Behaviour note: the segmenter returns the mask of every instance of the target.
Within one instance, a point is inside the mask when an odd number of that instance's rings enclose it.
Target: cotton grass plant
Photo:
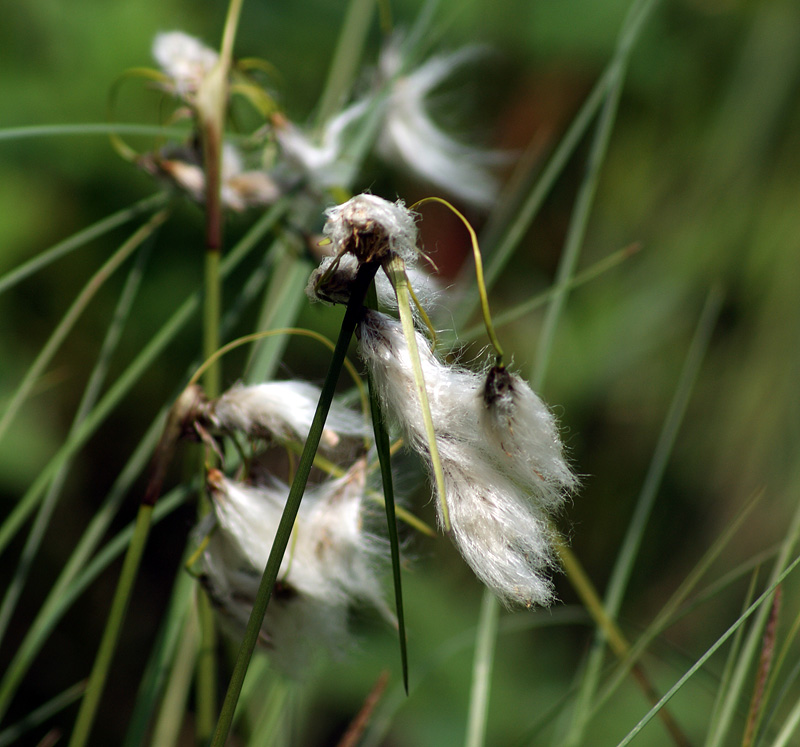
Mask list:
[[[268,46],[254,48],[263,59],[239,57],[240,39],[254,50],[249,5],[231,1],[216,45],[184,31],[159,29],[148,41],[153,59],[108,79],[112,123],[0,131],[3,148],[42,135],[108,135],[124,167],[118,182],[149,179],[153,194],[82,229],[0,276],[6,297],[69,260],[88,278],[37,353],[9,356],[0,426],[7,463],[38,456],[0,525],[6,580],[0,605],[0,744],[54,741],[138,744],[288,744],[697,744],[790,745],[798,739],[797,634],[797,472],[783,463],[752,423],[737,444],[730,412],[750,406],[746,391],[712,409],[740,366],[735,304],[715,280],[733,269],[713,254],[679,303],[669,294],[677,279],[661,237],[631,225],[629,207],[615,202],[603,180],[645,167],[626,153],[625,93],[645,38],[664,28],[663,11],[651,0],[631,2],[604,70],[542,163],[458,136],[436,116],[436,97],[467,71],[483,72],[491,56],[481,47],[450,48],[440,28],[449,12],[428,4],[403,32],[366,0],[350,2],[313,121],[297,119],[282,100],[294,72],[273,64]],[[72,421],[48,455],[35,443],[34,409],[50,388],[63,389],[58,361],[91,348],[98,358],[70,409]],[[565,209],[563,239],[549,280],[531,265],[531,225],[549,210],[548,199]],[[425,232],[452,217],[466,261],[456,279],[443,276]],[[787,50],[764,29],[791,28],[797,13],[761,10],[742,57],[742,70],[762,59],[752,50]],[[192,236],[178,274],[193,274],[200,286],[183,300],[174,292],[183,282],[158,280],[177,232]],[[64,350],[92,304],[114,295],[99,344]],[[82,456],[100,434],[125,454],[100,490],[91,478],[101,465]],[[157,119],[142,125],[119,120],[125,96],[155,99]],[[647,424],[640,444],[609,448],[638,407]],[[688,508],[722,491],[728,502],[707,508],[703,534],[685,525]],[[787,87],[758,91],[764,116],[783,110]],[[99,243],[103,259],[89,271],[68,255]],[[756,353],[782,348],[769,324],[751,344]],[[115,412],[127,405],[141,415],[136,428],[117,426]],[[683,478],[674,464],[701,461],[703,480]],[[76,616],[90,639],[71,654]],[[608,406],[604,429],[581,411]],[[152,331],[125,346],[136,318]],[[741,185],[740,172],[719,167],[716,179]],[[764,452],[769,475],[743,469]],[[740,110],[732,97],[719,116],[724,125]],[[514,300],[514,278],[525,277],[525,296]],[[708,206],[707,223],[732,228]],[[320,724],[334,701],[338,724]],[[65,553],[54,571],[48,562],[54,547]],[[770,532],[769,518],[780,513],[783,530]],[[742,72],[730,89],[747,93]],[[140,583],[159,590],[151,604]],[[85,526],[73,537],[72,516]]]

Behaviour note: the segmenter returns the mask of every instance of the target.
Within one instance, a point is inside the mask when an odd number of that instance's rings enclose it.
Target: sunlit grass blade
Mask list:
[[[290,741],[286,733],[286,726],[287,716],[290,711],[290,687],[287,682],[274,678],[269,678],[269,685],[266,696],[264,696],[265,689],[262,681],[266,678],[262,677],[258,691],[261,695],[261,712],[253,724],[248,742],[248,747],[289,747]],[[245,681],[245,690],[248,685]]]
[[[168,127],[130,123],[105,123],[84,123],[48,125],[32,125],[10,128],[0,129],[0,141],[31,138],[77,136],[109,136],[116,133],[123,134],[171,138],[182,140],[190,134],[190,128]]]
[[[656,637],[681,616],[688,614],[688,610],[681,608],[688,596],[696,587],[701,579],[721,553],[729,544],[763,496],[763,492],[759,492],[727,526],[724,531],[700,559],[691,572],[662,608],[647,628],[631,646],[604,687],[601,693],[592,701],[592,716],[601,709],[627,676],[633,664],[639,659]],[[697,602],[703,599],[704,595],[700,593]],[[753,600],[751,596],[746,604]]]
[[[160,211],[153,216],[130,237],[103,265],[90,279],[65,314],[29,369],[6,408],[0,421],[0,440],[2,440],[19,409],[29,395],[33,387],[88,304],[106,281],[141,244],[151,237],[153,233],[168,217],[167,209]]]
[[[180,635],[176,642],[174,656],[169,659],[169,670],[163,695],[160,701],[160,708],[153,728],[151,744],[168,747],[179,743],[179,737],[185,718],[197,656],[197,648],[200,640],[199,617],[196,605],[190,605],[186,610]]]
[[[786,747],[793,744],[794,735],[800,725],[800,699],[798,699],[790,713],[784,721],[781,729],[771,747]]]
[[[764,703],[770,705],[770,709],[764,716],[762,721],[758,726],[757,736],[755,744],[759,745],[763,742],[763,738],[769,729],[772,721],[779,707],[790,688],[800,677],[800,662],[798,662],[786,678],[780,690],[773,701],[771,696],[775,688],[779,674],[789,655],[790,651],[795,644],[800,630],[800,612],[798,612],[790,629],[784,638],[782,646],[772,670],[769,682],[764,695]]]
[[[110,232],[116,228],[144,214],[162,207],[166,204],[169,196],[165,193],[158,193],[102,219],[62,241],[0,277],[0,294],[69,253]]]
[[[466,747],[482,747],[486,742],[486,736],[493,666],[500,611],[498,602],[492,595],[484,593],[482,601],[477,632],[476,649],[474,654],[467,727],[465,743]]]
[[[365,264],[360,267],[352,288],[351,295],[317,408],[295,475],[276,534],[234,667],[212,742],[215,747],[222,747],[226,743],[248,666],[261,628],[284,553],[288,544],[328,413],[334,396],[336,386],[350,340],[362,314],[362,304],[368,288],[379,266],[372,264]]]
[[[769,613],[769,601],[776,588],[800,565],[800,557],[797,557],[779,574],[775,580],[748,608],[686,672],[628,733],[623,740],[619,742],[618,747],[624,747],[632,741],[652,719],[686,683],[724,644],[755,612],[763,613],[765,608]],[[744,651],[740,661],[744,658]]]
[[[256,329],[261,330],[290,327],[295,324],[306,297],[304,291],[311,268],[307,262],[284,244],[287,239],[282,238],[273,250],[278,252],[264,297],[264,302]],[[253,347],[246,371],[245,378],[248,383],[259,383],[272,377],[277,369],[288,339],[284,336],[277,336]]]
[[[758,726],[763,716],[767,703],[765,695],[775,653],[777,629],[782,598],[782,587],[776,587],[772,602],[770,614],[763,635],[759,660],[755,675],[755,682],[742,741],[742,747],[752,747]]]
[[[747,675],[758,652],[762,634],[768,618],[770,609],[769,605],[762,605],[758,611],[739,655],[716,722],[709,731],[706,742],[706,747],[718,747],[724,743],[731,728],[737,704],[741,701]],[[770,593],[787,574],[784,570],[792,557],[800,535],[800,506],[799,506],[792,518],[780,552],[776,560],[768,581]],[[789,568],[793,568],[798,561],[794,561]]]
[[[403,333],[409,349],[409,355],[412,362],[416,393],[421,409],[438,501],[441,507],[442,528],[446,532],[450,531],[450,525],[443,471],[439,454],[434,427],[417,344],[407,278],[403,260],[395,254],[384,267],[395,290]]]
[[[742,648],[744,636],[746,631],[745,627],[740,627],[733,637],[718,684],[716,695],[709,719],[709,727],[707,731],[706,738],[713,734],[719,721],[725,700]],[[743,614],[752,603],[755,596],[758,578],[758,569],[754,569],[751,574],[750,580],[741,606]]]
[[[403,682],[407,694],[408,692],[408,658],[403,601],[399,538],[398,537],[390,453],[390,443],[383,415],[374,385],[370,377],[369,385],[371,409],[376,448],[380,465],[391,555],[393,582],[395,598]]]
[[[356,76],[369,30],[375,11],[375,0],[349,0],[342,28],[339,34],[336,48],[328,70],[328,75],[325,87],[318,106],[316,120],[318,128],[337,112],[347,98]]]

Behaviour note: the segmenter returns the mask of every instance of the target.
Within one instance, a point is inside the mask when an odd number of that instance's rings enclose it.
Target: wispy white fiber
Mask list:
[[[209,417],[212,425],[219,430],[243,433],[251,437],[306,440],[320,397],[321,389],[309,383],[295,380],[267,382],[251,386],[235,385],[209,406]],[[342,436],[362,438],[369,435],[371,431],[362,414],[349,408],[334,400],[330,408],[322,438],[323,445],[332,448],[337,446]]]
[[[469,47],[447,55],[434,56],[417,69],[406,75],[398,74],[403,63],[396,45],[390,45],[382,56],[380,65],[383,76],[393,80],[386,113],[378,142],[379,152],[388,160],[399,162],[419,176],[449,193],[478,206],[490,206],[495,199],[498,189],[498,183],[490,168],[506,160],[504,156],[466,145],[445,132],[434,121],[429,113],[431,93],[460,66],[475,59],[481,51],[475,47]]]
[[[564,457],[564,449],[554,415],[523,379],[504,368],[492,367],[486,375],[483,392],[483,405],[480,409],[483,429],[486,434],[486,451],[500,469],[536,497],[537,501],[550,508],[555,508],[562,504],[567,494],[578,486],[578,481]]]
[[[275,135],[285,157],[290,164],[299,169],[312,184],[320,189],[347,183],[347,175],[353,168],[347,161],[345,152],[346,136],[350,127],[360,119],[367,110],[369,101],[365,100],[348,106],[327,123],[318,137],[314,137],[289,121],[283,121],[275,128]]]
[[[196,94],[202,82],[219,60],[218,53],[204,44],[199,40],[181,31],[157,33],[152,46],[152,55],[167,77],[171,79],[169,90],[183,98]]]
[[[325,647],[334,655],[349,643],[347,620],[349,608],[357,603],[368,603],[390,618],[377,573],[379,549],[374,539],[364,532],[362,518],[366,465],[361,459],[342,478],[329,480],[309,490],[304,497],[261,632],[261,643],[269,649],[272,664],[288,675],[299,677],[316,652]],[[232,481],[217,472],[211,472],[209,482],[217,526],[210,536],[203,558],[203,577],[212,598],[234,629],[240,632],[247,621],[276,533],[289,487],[278,481],[256,487]]]
[[[549,441],[558,438],[555,422],[537,396],[517,377],[512,398],[502,401],[502,416],[487,415],[486,380],[482,374],[441,363],[430,351],[426,340],[419,332],[417,342],[444,476],[452,539],[476,575],[506,604],[549,604],[552,600],[552,586],[544,572],[554,564],[547,513],[562,502],[575,481],[564,459],[559,440],[554,447]],[[429,460],[421,406],[416,395],[410,354],[400,323],[383,314],[368,310],[360,327],[359,351],[371,372],[385,412],[400,425],[409,444]],[[520,423],[519,433],[512,430]]]

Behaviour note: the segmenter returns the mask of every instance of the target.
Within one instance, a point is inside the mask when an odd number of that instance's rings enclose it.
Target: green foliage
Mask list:
[[[551,610],[500,612],[442,535],[433,539],[400,526],[403,656],[397,657],[397,631],[368,616],[357,618],[358,648],[290,683],[270,671],[260,653],[236,675],[243,699],[224,708],[243,744],[336,744],[386,669],[390,685],[369,713],[361,744],[619,744],[741,744],[750,709],[757,725],[752,744],[792,744],[798,737],[797,619],[800,614],[797,573],[800,332],[796,163],[800,154],[798,7],[794,2],[497,2],[351,2],[348,9],[312,0],[291,5],[244,3],[233,52],[270,61],[252,76],[290,121],[317,126],[368,89],[387,19],[407,32],[404,51],[414,63],[475,40],[494,48],[432,97],[436,119],[514,155],[502,169],[506,186],[490,212],[451,199],[478,230],[494,321],[509,367],[522,370],[557,412],[582,488],[556,521],[589,585],[582,585],[572,565],[556,580],[561,601]],[[252,331],[304,325],[335,339],[343,323],[339,310],[307,304],[303,292],[326,205],[362,190],[411,204],[438,190],[372,155],[378,106],[358,125],[344,182],[327,191],[292,184],[271,207],[224,215],[220,261],[206,266],[209,204],[196,204],[119,157],[108,141],[107,94],[124,70],[149,65],[154,34],[177,27],[215,46],[221,37],[228,4],[145,3],[108,6],[78,0],[67,7],[20,3],[0,30],[5,95],[0,133],[0,546],[0,745],[71,734],[101,637],[118,634],[106,625],[125,553],[142,552],[139,572],[125,564],[126,595],[114,605],[120,644],[103,646],[108,680],[84,725],[96,744],[138,744],[196,733],[197,723],[216,722],[214,688],[195,692],[195,653],[205,629],[192,610],[198,586],[183,566],[193,550],[200,448],[183,444],[164,466],[164,489],[149,529],[132,527],[167,411],[208,351]],[[439,339],[470,365],[482,356],[483,334],[469,238],[458,220],[427,206],[420,223],[425,249],[445,277],[446,329]],[[281,336],[235,351],[219,360],[219,386],[293,376],[321,381],[331,359],[299,338]],[[168,122],[169,98],[132,78],[117,90],[119,131],[140,154],[188,132],[187,121]],[[414,459],[392,454],[395,487],[413,513],[433,524],[431,491]],[[271,164],[277,143],[250,137],[261,115],[239,100],[226,134]],[[762,702],[754,697],[775,588],[781,588],[774,656]],[[238,645],[221,634],[211,653],[224,687],[232,674]]]

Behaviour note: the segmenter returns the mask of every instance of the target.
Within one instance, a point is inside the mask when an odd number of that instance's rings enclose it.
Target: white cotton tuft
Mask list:
[[[547,574],[555,566],[547,517],[538,511],[518,488],[497,471],[486,469],[483,461],[473,460],[443,460],[443,468],[447,485],[448,505],[453,541],[474,573],[506,606],[519,605],[529,607],[535,604],[546,606],[553,602],[553,588]]]
[[[299,677],[319,650],[326,648],[335,655],[349,644],[347,621],[349,608],[358,603],[369,603],[391,620],[377,573],[380,554],[375,540],[364,532],[362,524],[363,501],[365,493],[366,463],[360,459],[342,478],[329,480],[309,490],[303,500],[261,631],[260,642],[270,650],[270,659],[274,666],[290,676]],[[217,526],[210,536],[203,558],[203,579],[212,598],[235,632],[241,633],[248,619],[274,539],[289,487],[276,480],[258,487],[235,483],[214,470],[208,477]]]
[[[235,385],[209,406],[209,419],[213,426],[223,431],[240,432],[255,438],[297,439],[305,442],[322,392],[319,388],[306,382],[293,380],[268,382],[251,386]],[[331,448],[338,446],[341,436],[367,438],[371,431],[363,416],[334,400],[330,408],[322,438],[322,445]]]
[[[251,207],[273,204],[281,195],[281,189],[265,170],[245,170],[242,156],[232,143],[223,143],[220,199],[224,208],[238,212],[242,212]],[[173,157],[158,157],[151,154],[140,159],[140,165],[148,171],[158,176],[165,176],[198,203],[204,203],[206,196],[206,176],[196,154],[187,149],[180,149]]]
[[[179,31],[157,33],[152,46],[152,55],[162,70],[171,80],[171,90],[179,96],[184,97],[197,92],[202,82],[219,60],[218,53],[194,37]]]
[[[558,507],[579,483],[564,457],[564,450],[554,415],[523,379],[501,367],[495,366],[489,370],[482,395],[481,419],[486,438],[486,452],[499,468],[532,494],[537,502],[551,509]]]
[[[329,208],[325,212],[327,220],[323,230],[325,235],[331,239],[334,254],[353,253],[360,262],[376,260],[380,261],[392,254],[398,255],[409,265],[413,265],[418,258],[417,237],[415,214],[400,201],[394,203],[374,195],[364,193],[356,196],[342,204]]]
[[[552,538],[547,519],[548,513],[575,482],[561,456],[560,445],[550,454],[545,446],[556,433],[553,419],[536,397],[535,415],[549,415],[541,418],[542,433],[535,429],[536,419],[528,417],[507,452],[493,428],[485,426],[485,384],[480,374],[440,363],[432,354],[423,335],[415,333],[442,467],[453,541],[477,576],[506,604],[550,604],[553,590],[545,572],[553,566]],[[386,315],[368,310],[360,327],[359,350],[373,377],[384,411],[400,425],[409,444],[429,461],[430,457],[421,408],[416,392],[410,353],[400,324]],[[513,397],[510,421],[497,420],[500,428],[506,421],[516,425],[516,404],[519,399],[529,409],[531,404],[520,379],[514,379],[522,395]],[[558,484],[557,471],[563,467],[568,477]],[[443,523],[440,502],[436,502],[439,521]]]

